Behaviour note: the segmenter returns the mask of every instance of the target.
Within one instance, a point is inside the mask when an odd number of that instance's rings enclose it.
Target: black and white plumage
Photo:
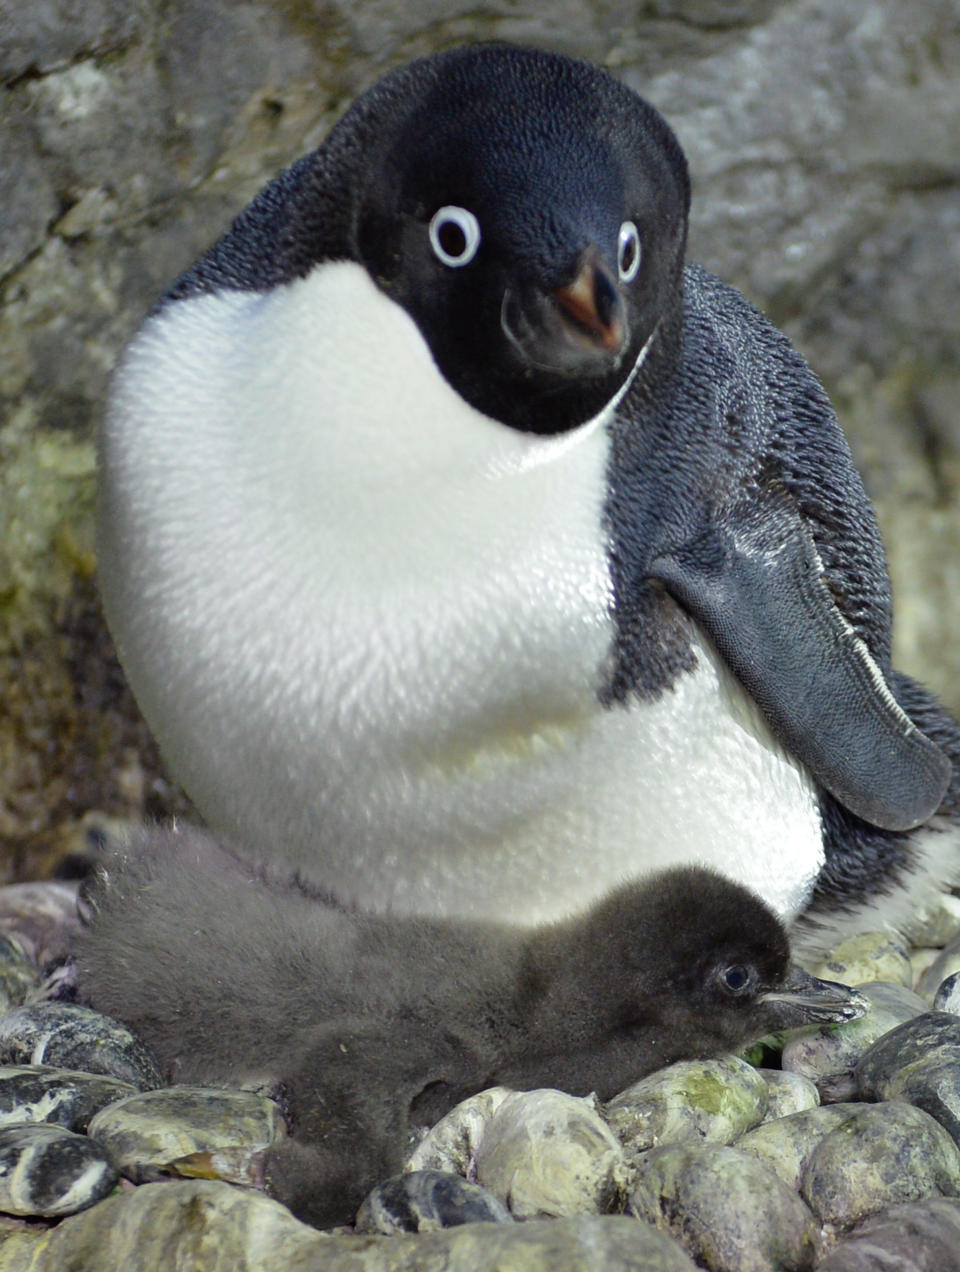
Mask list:
[[[683,153],[660,115],[606,72],[550,53],[495,46],[455,50],[392,72],[353,105],[321,148],[275,179],[162,301],[126,354],[115,381],[103,433],[99,562],[106,609],[126,671],[171,766],[208,820],[258,857],[270,849],[320,886],[379,911],[500,917],[531,924],[583,909],[624,877],[698,860],[752,887],[788,920],[806,911],[804,940],[824,947],[858,926],[907,926],[960,871],[960,730],[925,690],[890,668],[891,590],[874,516],[825,393],[790,343],[736,292],[684,258],[689,185]]]
[[[202,831],[147,829],[103,871],[91,894],[92,921],[78,948],[77,982],[82,998],[126,1023],[153,1046],[172,1081],[212,1083],[259,1079],[282,1086],[292,1119],[292,1137],[269,1150],[265,1170],[267,1187],[297,1213],[319,1223],[349,1221],[367,1189],[399,1168],[413,1125],[433,1123],[462,1098],[497,1083],[524,1089],[545,1086],[608,1098],[641,1076],[679,1058],[717,1055],[784,1027],[858,1017],[865,1005],[852,990],[813,978],[791,966],[785,929],[768,908],[745,889],[701,868],[679,869],[622,887],[577,918],[531,930],[487,922],[382,916],[352,911],[294,881],[253,869]]]

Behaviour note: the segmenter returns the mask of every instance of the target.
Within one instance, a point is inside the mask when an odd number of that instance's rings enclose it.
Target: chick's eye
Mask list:
[[[467,209],[453,205],[447,205],[437,210],[429,222],[429,238],[434,253],[443,264],[455,268],[467,265],[475,256],[481,240],[480,227],[476,217]]]
[[[752,982],[752,976],[750,968],[746,965],[736,964],[724,968],[720,974],[720,980],[723,987],[729,992],[735,994],[741,993],[748,989]]]
[[[618,239],[618,270],[620,280],[625,283],[632,282],[639,270],[641,258],[641,249],[639,233],[634,222],[630,221],[625,221],[620,228]]]

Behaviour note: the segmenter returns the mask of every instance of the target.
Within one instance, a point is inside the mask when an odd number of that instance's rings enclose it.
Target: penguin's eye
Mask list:
[[[721,969],[719,976],[722,987],[728,992],[735,995],[739,995],[750,989],[753,983],[753,976],[751,968],[747,965],[735,964]]]
[[[625,221],[620,227],[618,239],[618,269],[620,281],[626,283],[632,282],[637,275],[640,266],[641,252],[639,233],[635,224],[631,221]]]
[[[481,240],[480,228],[476,217],[469,210],[453,205],[440,207],[429,222],[429,237],[434,253],[443,264],[455,268],[468,264],[475,256]]]

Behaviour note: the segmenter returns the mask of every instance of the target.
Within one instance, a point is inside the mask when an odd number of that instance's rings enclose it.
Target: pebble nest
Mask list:
[[[844,943],[810,971],[858,986],[872,1004],[866,1016],[844,1025],[799,1030],[735,1056],[680,1062],[640,1080],[605,1104],[555,1091],[487,1090],[465,1101],[412,1143],[403,1174],[379,1184],[363,1203],[352,1228],[321,1232],[302,1223],[262,1192],[262,1151],[286,1131],[282,1108],[264,1091],[168,1086],[149,1050],[120,1023],[70,1001],[64,967],[77,921],[75,888],[59,883],[0,888],[0,1272],[136,1272],[324,1269],[333,1272],[491,1272],[495,1269],[641,1269],[645,1272],[925,1272],[960,1270],[960,906],[949,896],[927,931],[940,947],[911,949],[887,933],[865,933]]]

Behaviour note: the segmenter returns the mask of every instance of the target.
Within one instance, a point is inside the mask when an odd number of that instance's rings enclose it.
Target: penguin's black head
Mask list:
[[[444,377],[474,408],[525,432],[556,433],[575,427],[599,412],[626,382],[645,347],[677,338],[689,192],[685,160],[672,132],[653,109],[609,74],[588,64],[530,49],[480,45],[414,63],[382,81],[362,109],[377,125],[365,128],[368,152],[355,210],[353,250],[380,288],[414,317]]]

